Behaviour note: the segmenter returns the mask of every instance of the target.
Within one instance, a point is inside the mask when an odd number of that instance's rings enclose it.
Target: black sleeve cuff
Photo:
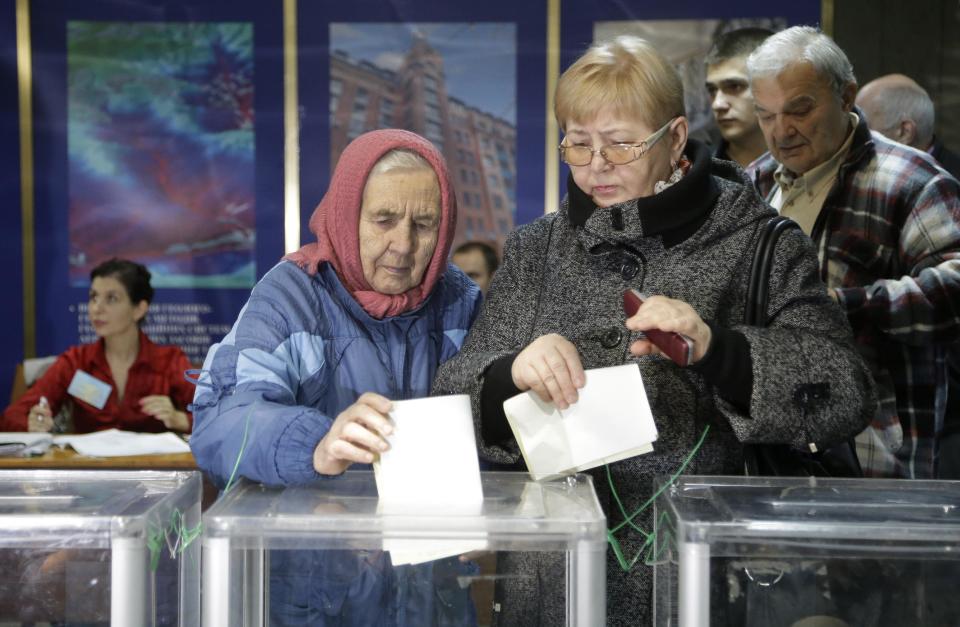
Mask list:
[[[718,327],[708,322],[712,335],[711,345],[702,359],[690,367],[702,375],[706,381],[715,387],[719,395],[743,410],[749,410],[753,384],[752,369],[752,361],[749,344],[743,334],[737,331]]]
[[[512,373],[512,365],[518,354],[510,354],[496,360],[490,364],[484,373],[480,397],[481,421],[481,434],[485,443],[489,445],[496,445],[513,439],[513,434],[503,410],[503,402],[522,392],[513,384]]]

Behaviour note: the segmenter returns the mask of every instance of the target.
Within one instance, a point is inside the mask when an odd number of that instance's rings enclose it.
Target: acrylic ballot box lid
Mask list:
[[[909,480],[684,476],[662,493],[657,504],[660,532],[672,534],[677,541],[709,544],[713,555],[740,555],[751,552],[750,546],[763,545],[764,553],[798,554],[810,551],[849,554],[889,550],[892,545],[953,558],[960,558],[960,481],[935,481]]]
[[[303,487],[271,488],[243,481],[204,513],[204,540],[228,537],[233,548],[292,549],[379,548],[385,538],[427,545],[440,541],[454,542],[483,540],[487,550],[564,551],[586,544],[605,542],[605,519],[596,497],[591,478],[582,474],[545,482],[534,482],[526,473],[482,472],[483,505],[468,511],[441,505],[385,508],[379,502],[373,473],[369,471],[349,471],[338,477],[323,479]]]
[[[3,470],[0,476],[0,548],[109,548],[112,540],[119,538],[143,538],[170,525],[170,520],[200,506],[201,478],[197,472],[38,470]]]

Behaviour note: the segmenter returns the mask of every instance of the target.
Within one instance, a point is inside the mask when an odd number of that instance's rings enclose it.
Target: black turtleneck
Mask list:
[[[643,237],[661,236],[665,248],[674,246],[689,238],[706,221],[720,193],[719,188],[710,173],[711,165],[710,151],[701,143],[689,140],[686,151],[691,163],[690,169],[678,183],[655,195],[633,199],[610,208],[612,215],[633,210],[639,216]],[[589,195],[579,188],[569,175],[567,184],[568,194],[568,211],[571,223],[578,228],[582,228],[597,209]]]
[[[659,236],[665,248],[676,246],[694,234],[708,218],[720,193],[719,187],[711,175],[711,155],[708,148],[694,139],[687,143],[686,153],[691,162],[691,168],[681,180],[658,194],[631,200],[605,209],[610,215],[611,229],[615,232],[623,229],[624,213],[635,212],[640,221],[640,230],[644,237]],[[748,408],[752,391],[752,361],[747,340],[743,334],[705,321],[710,327],[712,335],[711,344],[703,358],[691,367],[717,389],[720,395],[742,408]],[[488,443],[508,440],[512,435],[502,410],[502,401],[520,392],[513,384],[511,370],[516,353],[493,362],[485,372],[481,398],[483,437]],[[569,220],[575,228],[582,229],[597,209],[590,196],[578,187],[570,176],[567,183]],[[599,244],[612,247],[614,242]],[[621,245],[630,246],[627,239]]]

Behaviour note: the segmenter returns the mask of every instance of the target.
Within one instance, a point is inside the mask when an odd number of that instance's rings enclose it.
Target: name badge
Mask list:
[[[112,389],[112,386],[81,370],[77,370],[67,390],[68,394],[93,406],[99,409],[103,409],[108,399]]]

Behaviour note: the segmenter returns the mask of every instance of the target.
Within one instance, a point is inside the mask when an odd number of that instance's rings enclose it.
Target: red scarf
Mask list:
[[[306,245],[283,258],[294,262],[311,276],[317,272],[320,263],[326,261],[330,263],[347,289],[367,313],[378,319],[398,315],[416,308],[425,301],[446,270],[449,251],[456,230],[456,199],[443,156],[430,142],[412,132],[392,129],[371,131],[360,136],[347,146],[340,157],[326,193],[311,217],[308,228],[318,237],[316,243]],[[359,251],[359,220],[364,188],[369,174],[379,159],[393,149],[406,149],[418,153],[430,163],[439,181],[442,205],[437,244],[420,284],[401,294],[391,295],[375,291],[365,279]]]

